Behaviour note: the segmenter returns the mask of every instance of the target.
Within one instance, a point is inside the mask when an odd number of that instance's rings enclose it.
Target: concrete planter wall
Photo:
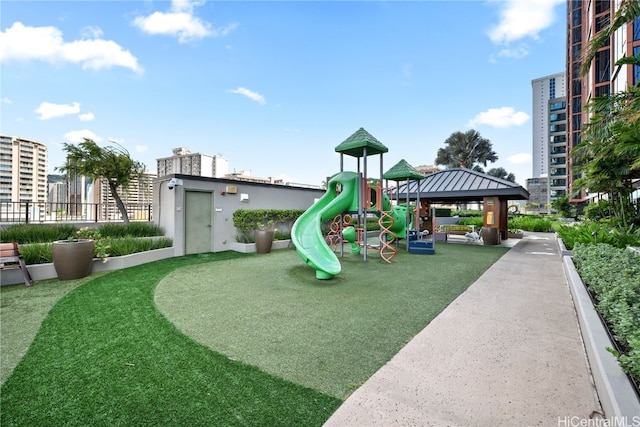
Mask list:
[[[169,247],[150,251],[143,252],[117,257],[110,257],[108,262],[104,263],[99,259],[93,259],[92,264],[91,272],[95,272],[116,270],[130,267],[175,256],[175,251],[173,247]],[[58,278],[52,262],[46,264],[38,264],[28,265],[27,267],[33,279],[37,281]],[[23,283],[22,275],[19,269],[3,271],[0,277],[0,285],[7,285]]]
[[[238,252],[245,253],[256,253],[256,243],[243,243],[233,242],[231,245],[231,250]],[[272,242],[271,250],[290,248],[291,244],[291,239],[285,240],[276,240]]]
[[[605,349],[615,348],[594,307],[586,288],[580,277],[570,256],[563,255],[563,264],[576,310],[582,336],[598,395],[607,419],[625,419],[629,422],[640,419],[640,401],[629,378],[621,369],[615,357]],[[567,249],[562,250],[564,244],[560,241],[562,254]]]

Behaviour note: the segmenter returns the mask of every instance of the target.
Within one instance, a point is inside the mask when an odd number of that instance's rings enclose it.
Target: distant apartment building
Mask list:
[[[48,160],[47,147],[42,143],[18,137],[1,134],[0,139],[0,202],[31,202],[38,203],[47,201],[47,164]]]
[[[189,149],[182,147],[173,149],[173,156],[164,158],[157,159],[157,175],[160,177],[172,174],[179,174],[218,178],[225,177],[229,172],[229,163],[227,159],[218,155],[212,155],[197,153],[191,153]]]
[[[532,178],[527,181],[527,189],[531,196],[529,206],[537,206],[538,213],[548,213],[548,205],[559,196],[566,194],[567,167],[566,146],[567,123],[566,106],[566,73],[559,73],[532,80]]]
[[[423,175],[427,176],[426,175],[437,172],[441,170],[439,167],[432,165],[421,165],[415,167],[416,170]]]
[[[149,209],[153,202],[153,180],[157,174],[146,172],[138,179],[132,180],[126,188],[118,187],[117,191],[123,203],[130,208],[128,212],[133,212],[133,217],[128,218],[131,220],[141,220],[148,219]],[[120,219],[120,213],[116,205],[115,199],[112,197],[107,180],[101,178],[88,187],[87,194],[87,199],[89,203],[96,204],[98,210],[97,215],[99,220],[107,220]],[[90,219],[95,219],[95,210],[89,214]]]
[[[585,107],[591,98],[623,91],[628,87],[640,84],[640,66],[630,65],[614,66],[619,59],[640,54],[640,17],[627,23],[614,33],[607,43],[600,47],[590,64],[589,71],[582,77],[581,68],[584,54],[594,36],[606,27],[620,6],[622,2],[594,0],[585,1],[567,0],[567,77],[568,85],[567,104],[568,108],[567,117],[568,134],[566,144],[568,153],[581,142],[581,125],[589,120]],[[567,190],[573,202],[584,202],[589,199],[587,194],[578,190],[573,184],[580,175],[573,171],[571,158],[569,155],[568,160]]]

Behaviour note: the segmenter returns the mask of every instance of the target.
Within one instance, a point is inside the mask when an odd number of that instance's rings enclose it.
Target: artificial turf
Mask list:
[[[366,263],[354,256],[343,258],[343,273],[330,281],[317,281],[314,272],[300,261],[293,251],[279,251],[266,255],[243,256],[230,252],[173,258],[99,276],[69,293],[53,307],[24,358],[1,388],[1,426],[118,425],[207,425],[306,426],[321,425],[337,408],[347,394],[369,376],[507,250],[502,248],[441,244],[435,256],[399,255],[390,266],[375,258]],[[344,377],[352,369],[357,375]]]

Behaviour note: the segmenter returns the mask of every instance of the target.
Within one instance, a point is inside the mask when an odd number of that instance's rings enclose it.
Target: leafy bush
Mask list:
[[[172,246],[172,240],[168,238],[135,238],[130,236],[123,238],[108,238],[108,254],[110,257],[127,255],[129,254],[170,247]],[[39,243],[35,244],[28,244],[20,245],[20,251],[27,265],[48,263],[52,263],[52,243]]]
[[[606,243],[617,248],[625,248],[628,246],[640,246],[640,228],[632,226],[624,228],[618,228],[602,223],[591,221],[585,221],[571,225],[561,225],[557,230],[558,235],[563,241],[567,248],[572,249],[576,243],[588,244],[597,243]]]
[[[305,210],[295,209],[239,209],[234,212],[232,217],[234,225],[239,232],[244,234],[254,231],[257,223],[265,223],[272,220],[276,225],[290,230],[296,219],[305,212]]]
[[[523,215],[521,216],[514,216],[508,219],[508,229],[518,229],[527,231],[538,232],[549,232],[553,231],[553,224],[551,220],[545,217],[536,215]]]
[[[463,225],[472,225],[478,228],[478,229],[483,226],[484,222],[484,220],[483,216],[471,216],[467,217],[462,217],[458,222],[458,224]]]
[[[615,339],[620,344],[620,351],[610,350],[617,357],[621,367],[628,374],[640,380],[640,256],[628,250],[617,248],[605,243],[591,244],[584,244],[577,242],[573,249],[573,258],[576,268],[587,287],[594,295],[596,302],[596,309],[601,314],[612,331]]]
[[[253,234],[258,224],[265,224],[272,221],[280,231],[284,233],[289,231],[297,218],[305,212],[305,210],[295,209],[239,209],[234,212],[232,217],[234,225],[239,233],[235,237],[237,242],[242,243],[252,243],[256,241]]]

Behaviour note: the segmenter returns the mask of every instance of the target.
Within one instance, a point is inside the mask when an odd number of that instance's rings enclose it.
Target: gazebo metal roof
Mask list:
[[[340,153],[349,155],[355,157],[364,157],[364,150],[366,146],[366,155],[371,155],[380,154],[388,152],[388,148],[365,130],[362,126],[361,128],[336,147],[335,151]]]
[[[483,173],[465,168],[453,168],[427,175],[421,181],[410,181],[398,187],[398,194],[406,194],[408,186],[409,199],[427,199],[431,202],[480,201],[485,197],[498,197],[510,200],[529,200],[529,192],[518,184]]]

